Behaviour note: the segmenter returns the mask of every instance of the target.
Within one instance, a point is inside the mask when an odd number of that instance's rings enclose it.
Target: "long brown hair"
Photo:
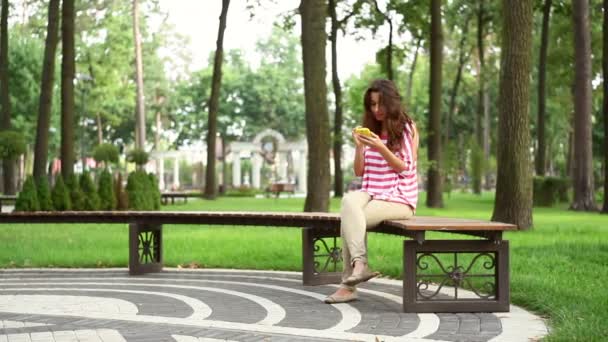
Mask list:
[[[379,105],[384,106],[386,124],[388,136],[387,141],[387,145],[391,151],[396,151],[400,149],[404,130],[406,124],[413,124],[413,121],[406,111],[401,101],[401,97],[394,83],[390,80],[382,79],[374,80],[366,91],[364,97],[364,105],[363,126],[367,127],[379,136],[381,133],[381,122],[375,118],[371,110],[371,93],[375,92],[379,93]]]

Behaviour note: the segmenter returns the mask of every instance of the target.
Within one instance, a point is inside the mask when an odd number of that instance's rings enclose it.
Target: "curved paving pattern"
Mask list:
[[[328,305],[323,303],[323,298],[335,290],[335,286],[302,286],[299,273],[262,271],[222,270],[183,270],[169,269],[161,273],[135,277],[129,276],[127,269],[78,270],[56,269],[30,269],[26,270],[0,270],[0,342],[25,341],[43,342],[84,341],[114,342],[123,341],[174,341],[181,342],[244,341],[317,341],[340,340],[375,341],[524,341],[543,337],[548,332],[541,319],[513,305],[510,313],[452,314],[414,314],[401,312],[401,281],[376,279],[360,287],[360,300],[346,304]]]

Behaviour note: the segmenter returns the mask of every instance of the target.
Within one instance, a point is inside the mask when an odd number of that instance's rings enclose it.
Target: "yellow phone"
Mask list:
[[[355,128],[355,132],[361,135],[366,136],[371,136],[371,132],[369,128],[365,127],[364,127],[359,126]]]

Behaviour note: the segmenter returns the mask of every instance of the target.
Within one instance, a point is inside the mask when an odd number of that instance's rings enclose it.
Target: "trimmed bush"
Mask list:
[[[52,200],[54,209],[58,211],[62,211],[71,210],[71,204],[70,195],[68,190],[64,182],[61,174],[57,174],[55,181],[55,184],[52,190],[51,195]]]
[[[144,170],[138,170],[131,173],[128,178],[126,190],[128,198],[128,208],[135,210],[156,210],[160,209],[160,193],[158,190],[156,179],[153,175],[148,175]]]
[[[116,201],[112,179],[111,173],[106,169],[100,174],[99,180],[98,191],[100,202],[99,209],[104,210],[114,210],[116,206]]]
[[[23,134],[15,131],[9,130],[4,131],[0,132],[0,159],[13,160],[19,156],[25,153],[26,149],[26,145],[25,140]]]
[[[66,181],[65,184],[69,192],[72,210],[79,211],[84,210],[84,195],[80,187],[80,184],[75,174],[71,174]]]
[[[37,192],[39,207],[39,211],[52,211],[54,210],[49,187],[48,181],[46,177],[42,177],[37,179],[36,178]]]
[[[161,202],[161,195],[160,190],[158,185],[158,181],[154,174],[150,173],[148,174],[149,180],[149,192],[152,199],[153,203],[152,203],[154,210],[160,210]]]
[[[96,146],[93,152],[93,158],[99,163],[104,163],[107,168],[109,163],[118,163],[119,159],[119,153],[118,149],[115,145],[108,143],[104,143]]]
[[[15,205],[15,211],[39,211],[39,206],[37,194],[36,184],[34,180],[33,176],[28,176],[23,185],[22,189],[17,198]]]
[[[555,203],[568,201],[568,196],[569,180],[565,178],[552,177],[534,177],[533,182],[533,202],[535,206],[553,206]]]
[[[91,177],[89,172],[86,171],[81,174],[80,181],[80,186],[84,197],[83,200],[83,210],[91,211],[99,210],[100,206],[100,200],[97,191],[96,187]]]
[[[148,161],[149,157],[148,153],[141,149],[134,149],[129,152],[127,156],[127,161],[135,163],[138,167],[139,168],[143,167]]]

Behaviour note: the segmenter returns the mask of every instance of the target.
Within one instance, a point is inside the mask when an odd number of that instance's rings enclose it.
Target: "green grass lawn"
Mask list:
[[[608,235],[608,216],[594,213],[580,213],[568,211],[563,208],[539,208],[534,210],[534,227],[531,231],[507,233],[505,239],[510,240],[511,301],[549,319],[551,330],[550,341],[593,341],[608,340]],[[300,229],[251,227],[211,227],[203,230],[200,226],[168,225],[164,231],[164,257],[166,266],[186,265],[207,267],[288,270],[301,271],[301,234]],[[0,267],[126,267],[128,263],[127,225],[0,225]],[[236,210],[259,211],[302,211],[303,198],[265,199],[243,198],[221,198],[215,201],[191,200],[186,204],[167,206],[163,210]],[[445,197],[446,209],[428,209],[421,205],[416,214],[485,219],[490,219],[493,206],[493,195],[488,193],[480,197],[467,194],[454,193],[450,198]],[[371,234],[369,241],[370,264],[385,275],[401,279],[402,238],[378,234]],[[339,200],[333,199],[330,210],[337,211],[340,205]],[[424,204],[424,194],[419,203]]]

